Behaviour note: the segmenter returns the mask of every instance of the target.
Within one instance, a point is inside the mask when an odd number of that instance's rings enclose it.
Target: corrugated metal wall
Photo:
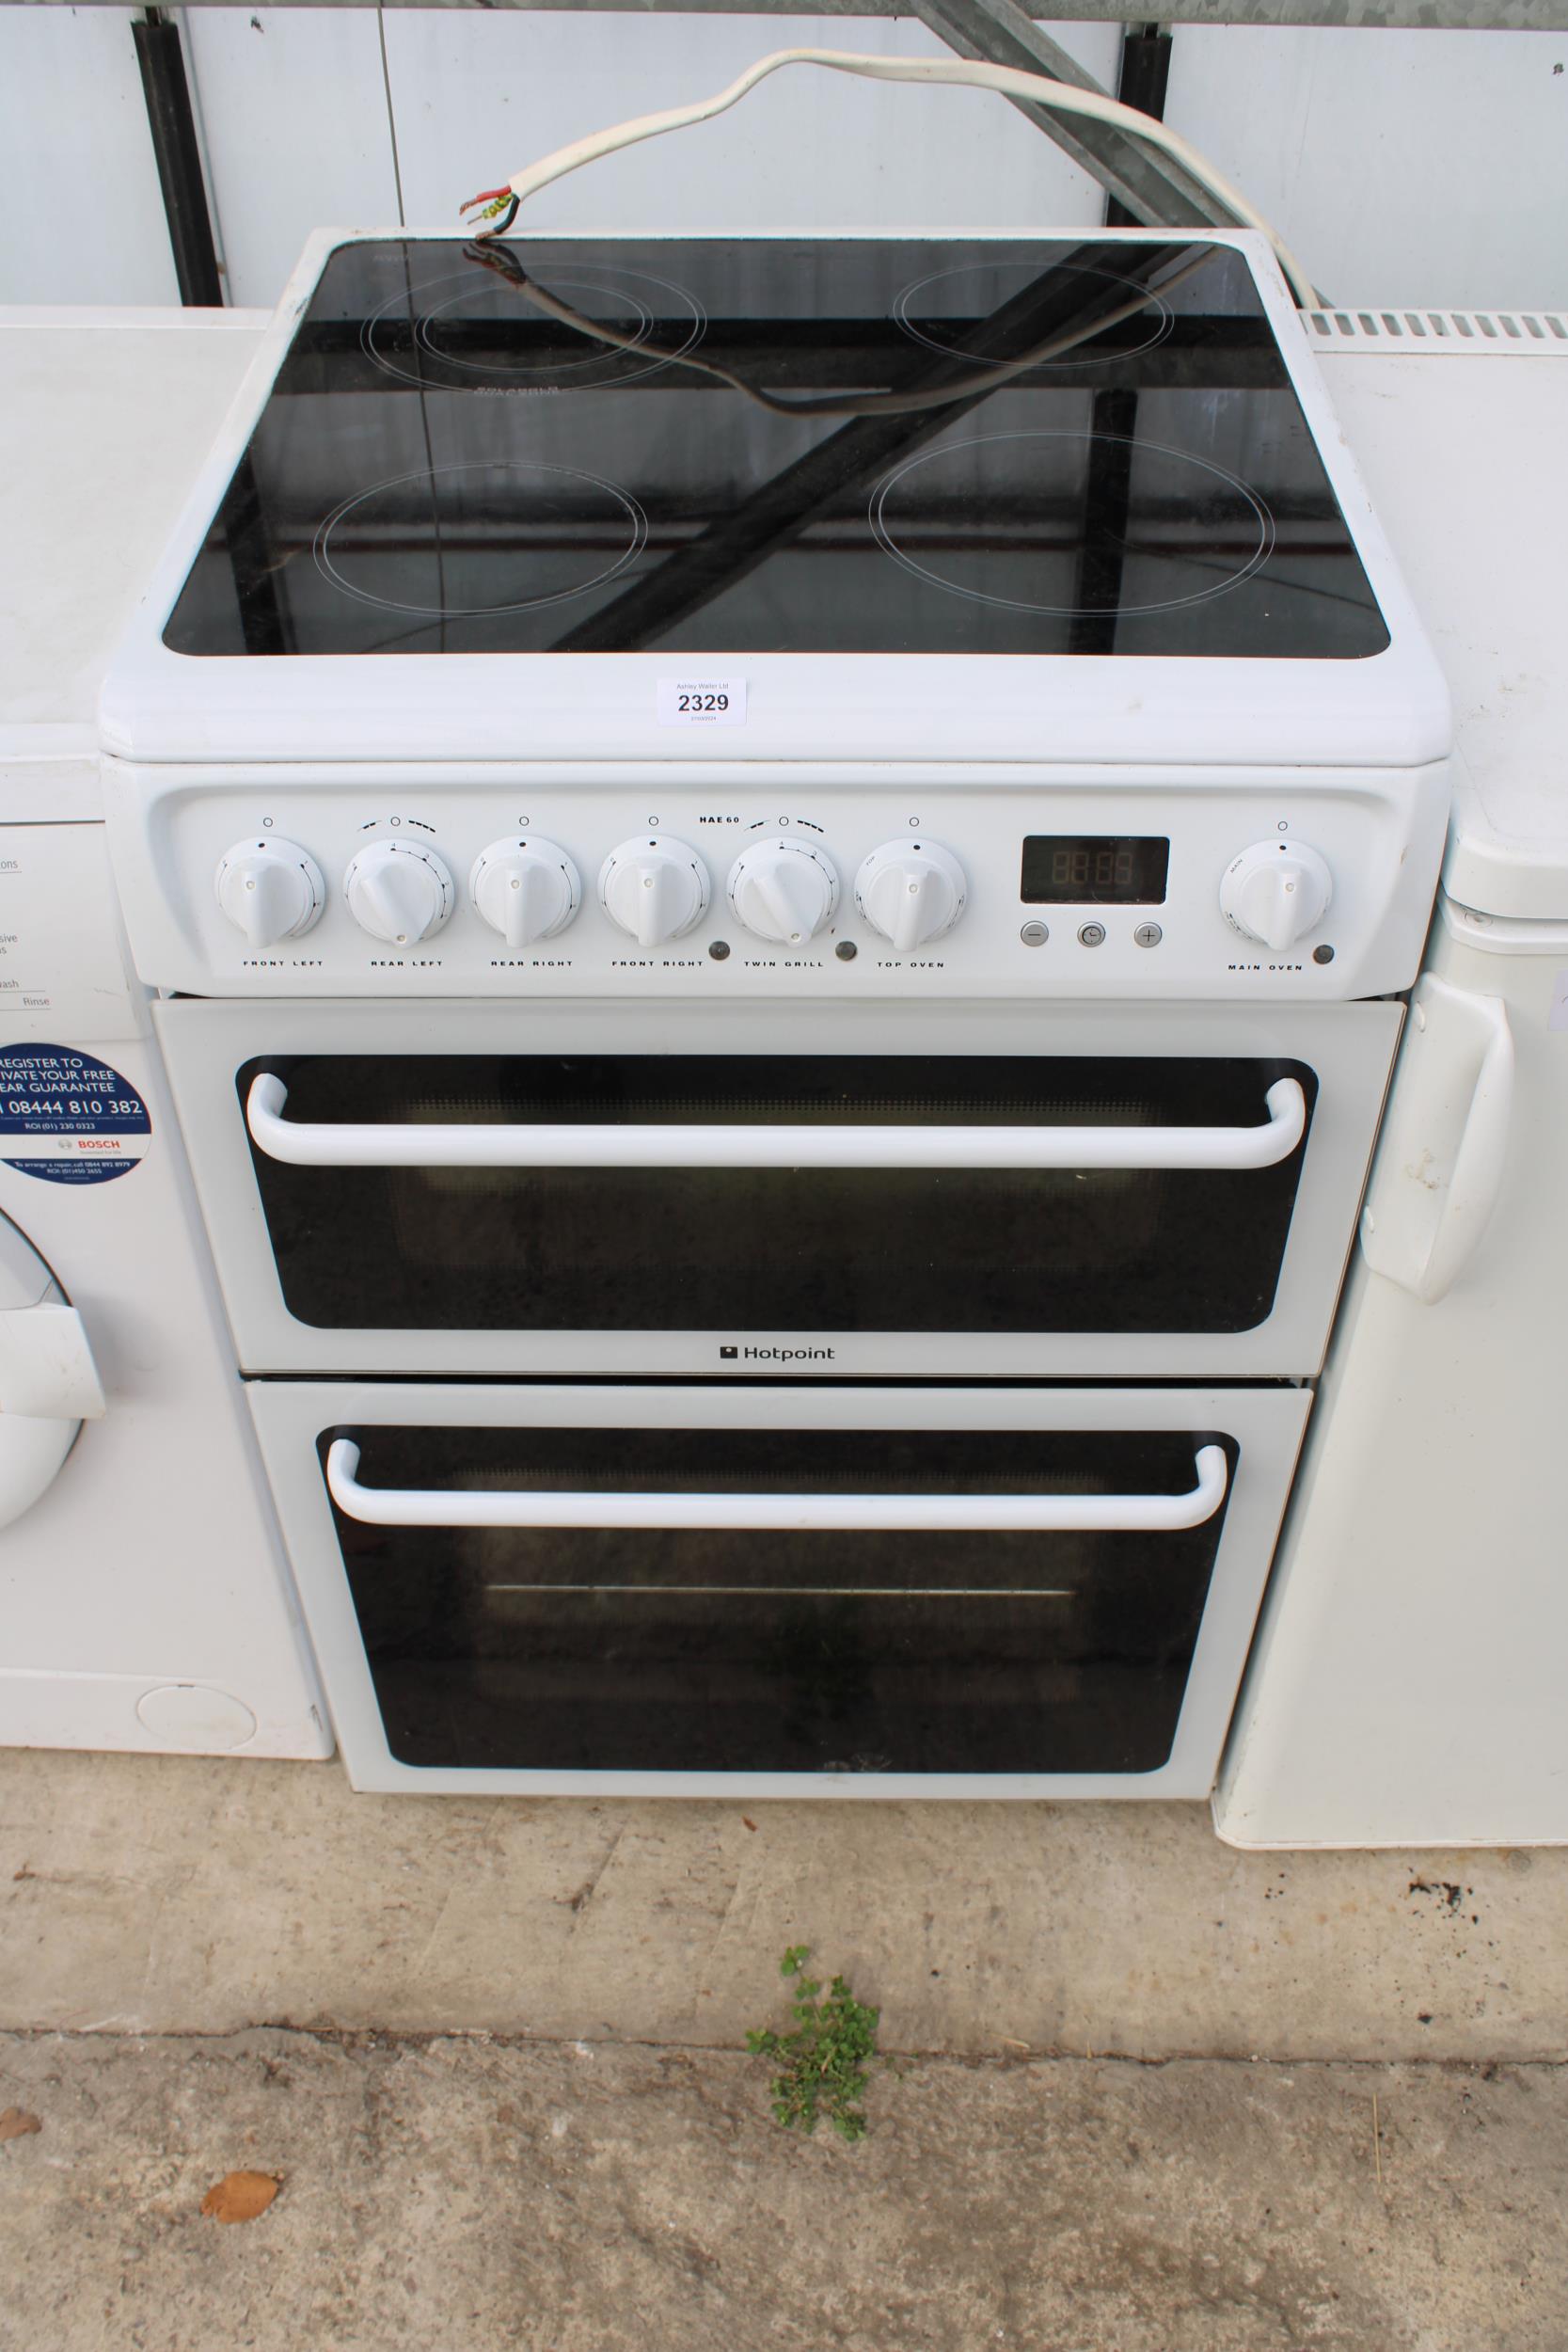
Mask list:
[[[424,227],[453,224],[459,200],[555,146],[604,123],[714,90],[767,49],[804,43],[933,55],[942,47],[920,24],[879,20],[256,8],[186,10],[182,18],[231,300],[270,305],[312,226],[393,226],[401,216]],[[1167,114],[1272,215],[1326,291],[1343,304],[1568,304],[1568,35],[1181,28],[1177,31]],[[717,123],[629,152],[546,193],[530,212],[539,225],[677,229],[773,225],[1077,226],[1101,217],[1101,193],[1001,100],[974,93],[880,88],[804,72],[781,76]],[[176,294],[126,9],[0,7],[0,300],[152,303]],[[1056,27],[1063,43],[1113,87],[1119,34],[1108,25]]]

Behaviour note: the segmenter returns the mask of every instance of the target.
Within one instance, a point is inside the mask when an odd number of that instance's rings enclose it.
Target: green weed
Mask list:
[[[796,2029],[783,2035],[768,2027],[747,2033],[748,2050],[778,2059],[781,2069],[772,2080],[772,2113],[782,2125],[810,2134],[823,2116],[845,2139],[854,2141],[865,2135],[866,2118],[857,2103],[868,2085],[865,2062],[875,2056],[879,2010],[857,2002],[842,1976],[835,1976],[825,1998],[820,1984],[802,1974],[810,1947],[800,1946],[787,1948],[780,1964],[780,1976],[797,1979],[790,2007]]]

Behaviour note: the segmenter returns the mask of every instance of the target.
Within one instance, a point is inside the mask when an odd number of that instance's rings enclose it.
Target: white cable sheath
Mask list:
[[[581,166],[654,136],[705,121],[729,109],[768,75],[790,64],[812,64],[873,80],[981,88],[1111,124],[1137,136],[1179,163],[1243,224],[1267,236],[1300,304],[1308,310],[1321,307],[1318,294],[1291,249],[1243,195],[1196,149],[1154,118],[1102,94],[1079,89],[1045,75],[984,62],[949,58],[897,58],[803,46],[776,52],[758,59],[726,88],[707,100],[629,119],[562,148],[515,175],[506,184],[520,202]]]

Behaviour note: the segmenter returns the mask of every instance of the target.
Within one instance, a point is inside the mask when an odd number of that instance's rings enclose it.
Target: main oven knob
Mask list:
[[[646,948],[682,937],[695,926],[709,905],[711,886],[705,866],[686,845],[666,835],[651,835],[625,841],[609,854],[600,871],[597,892],[606,913],[614,923]]]
[[[1231,862],[1220,882],[1220,906],[1229,924],[1243,937],[1262,944],[1281,954],[1314,931],[1327,911],[1334,894],[1331,872],[1321,855],[1306,845],[1282,839],[1250,845]]]
[[[412,841],[377,839],[356,853],[345,870],[344,892],[350,911],[359,927],[374,938],[400,946],[413,946],[441,928],[452,913],[454,898],[452,877],[442,860],[432,850]]]
[[[884,844],[869,853],[859,867],[855,882],[855,903],[864,919],[891,941],[895,953],[904,954],[945,933],[957,923],[967,902],[967,881],[962,867],[952,853],[935,842],[907,839]]]
[[[794,946],[804,945],[832,920],[838,901],[839,882],[836,869],[824,854],[805,841],[775,836],[748,847],[732,867],[727,885],[728,901],[738,922],[764,940]]]
[[[515,951],[556,935],[569,925],[578,910],[581,895],[580,876],[572,859],[554,843],[541,838],[521,836],[495,841],[481,852],[471,870],[469,887],[478,914]]]
[[[322,915],[325,901],[325,887],[321,871],[308,852],[290,840],[261,834],[234,844],[220,860],[215,879],[217,899],[224,915],[242,931],[250,946],[257,951],[309,931]]]

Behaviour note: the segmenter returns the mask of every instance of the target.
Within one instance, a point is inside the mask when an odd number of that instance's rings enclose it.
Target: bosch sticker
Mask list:
[[[23,1045],[0,1050],[0,1164],[42,1180],[66,1184],[99,1184],[130,1172],[148,1151],[151,1121],[142,1098],[122,1075],[94,1057],[52,1045]]]

